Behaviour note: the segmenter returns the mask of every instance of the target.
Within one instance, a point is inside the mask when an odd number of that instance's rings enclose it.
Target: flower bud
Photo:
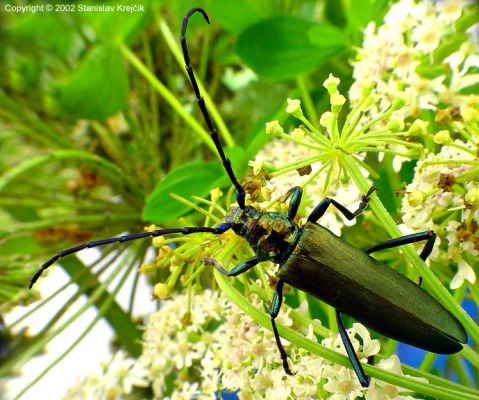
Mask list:
[[[448,130],[441,130],[435,134],[433,139],[435,143],[443,145],[447,145],[447,144],[451,143],[451,138]]]
[[[321,115],[320,120],[319,122],[321,126],[326,127],[326,128],[330,126],[332,121],[333,115],[329,110]]]
[[[288,98],[287,100],[288,104],[286,111],[288,113],[299,119],[303,118],[303,113],[301,107],[301,101],[298,99],[292,99]]]
[[[340,82],[340,79],[331,74],[330,74],[328,78],[324,81],[323,85],[327,90],[330,95],[331,95],[336,92],[337,92],[337,88]]]
[[[334,93],[330,96],[331,107],[333,112],[337,113],[339,112],[346,101],[346,98],[338,92]]]
[[[154,286],[153,295],[155,298],[162,300],[170,298],[171,293],[170,289],[167,284],[163,283],[158,283]]]
[[[470,190],[466,193],[466,194],[464,198],[466,203],[471,204],[469,205],[476,206],[476,208],[479,204],[479,188],[475,188]]]
[[[281,126],[277,120],[272,120],[274,121],[268,122],[266,124],[266,134],[277,135],[283,134],[284,132],[283,128]]]
[[[419,206],[423,203],[424,199],[424,193],[420,191],[415,191],[408,193],[407,198],[409,205],[413,207]]]
[[[387,124],[387,129],[391,131],[392,132],[400,132],[404,130],[405,124],[403,119],[395,118],[396,119],[391,119]]]

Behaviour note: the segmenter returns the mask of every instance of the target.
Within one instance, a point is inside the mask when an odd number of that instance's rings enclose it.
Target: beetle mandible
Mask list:
[[[191,8],[183,18],[181,34],[181,44],[187,72],[201,112],[225,170],[236,190],[237,207],[231,207],[225,218],[225,222],[214,227],[190,227],[163,229],[93,241],[61,251],[42,265],[29,284],[30,289],[46,269],[59,259],[87,248],[169,234],[190,234],[204,232],[220,235],[230,229],[247,240],[256,255],[240,263],[228,271],[216,262],[208,261],[226,276],[236,276],[246,272],[262,261],[271,261],[279,265],[277,282],[269,312],[273,331],[286,374],[292,374],[287,359],[287,355],[282,345],[275,321],[283,301],[283,288],[286,283],[324,301],[335,308],[338,329],[352,366],[362,386],[367,388],[369,380],[361,365],[342,321],[341,314],[345,313],[385,336],[437,353],[450,354],[460,351],[467,340],[467,335],[462,325],[449,311],[418,285],[371,257],[371,253],[420,241],[427,241],[419,256],[425,261],[432,251],[436,236],[433,231],[412,234],[389,240],[362,251],[357,249],[317,223],[331,204],[350,221],[362,212],[376,189],[372,187],[362,198],[357,210],[352,212],[335,200],[327,197],[315,207],[303,227],[293,222],[302,198],[302,188],[294,187],[287,192],[284,199],[290,198],[288,213],[263,212],[245,204],[245,191],[233,172],[230,160],[226,157],[200,91],[190,62],[186,39],[188,19],[196,12],[201,13],[208,24],[210,19],[202,8]]]

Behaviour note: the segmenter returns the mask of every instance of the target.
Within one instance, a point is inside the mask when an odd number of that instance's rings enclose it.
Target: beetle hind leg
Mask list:
[[[378,251],[392,248],[404,245],[426,240],[426,243],[420,254],[420,258],[424,261],[428,258],[432,251],[435,243],[436,235],[433,231],[426,231],[424,232],[416,233],[389,240],[378,244],[366,250],[365,253],[368,254]],[[417,277],[417,283],[420,287],[422,280],[421,275]]]
[[[341,312],[335,308],[336,319],[338,327],[339,332],[344,346],[349,359],[355,372],[362,387],[369,387],[370,379],[364,371],[355,351],[348,334],[345,328],[341,318]],[[368,357],[368,364],[372,364],[374,361],[374,357]]]

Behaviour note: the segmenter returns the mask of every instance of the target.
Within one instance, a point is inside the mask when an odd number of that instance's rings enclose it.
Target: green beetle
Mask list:
[[[368,255],[377,251],[420,241],[427,241],[419,257],[426,260],[432,250],[436,235],[430,231],[404,236],[381,243],[363,252],[316,223],[332,203],[347,219],[352,220],[364,210],[375,188],[371,188],[363,197],[358,209],[352,212],[333,199],[326,198],[313,210],[304,226],[300,227],[294,221],[302,197],[302,189],[298,187],[291,188],[284,198],[290,198],[288,213],[262,212],[251,206],[245,206],[245,190],[238,182],[228,159],[225,155],[201,94],[190,62],[185,35],[190,16],[199,11],[209,24],[207,13],[202,8],[192,8],[183,18],[181,42],[186,68],[202,114],[230,180],[235,187],[238,207],[233,207],[225,217],[225,222],[215,227],[191,227],[164,229],[89,242],[61,251],[42,265],[30,282],[30,289],[46,268],[61,258],[86,248],[175,233],[188,234],[203,232],[221,234],[230,229],[240,236],[245,238],[255,253],[255,257],[243,261],[229,271],[213,260],[204,260],[228,276],[236,276],[246,272],[262,261],[271,261],[279,265],[278,278],[270,310],[272,327],[286,373],[292,374],[275,324],[283,299],[283,290],[285,282],[322,300],[335,308],[339,332],[352,365],[362,386],[369,386],[369,377],[365,374],[352,345],[341,318],[343,312],[388,337],[437,353],[449,354],[460,351],[467,340],[467,335],[462,325],[450,312],[418,285]]]

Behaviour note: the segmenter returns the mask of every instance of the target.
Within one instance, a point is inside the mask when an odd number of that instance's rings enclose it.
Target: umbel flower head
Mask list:
[[[423,148],[421,144],[405,139],[424,132],[418,132],[418,122],[407,127],[400,112],[405,105],[405,99],[399,95],[384,109],[378,111],[379,98],[372,84],[362,90],[362,97],[347,115],[343,124],[339,124],[339,116],[347,100],[338,90],[339,79],[331,75],[324,83],[330,97],[330,110],[321,115],[318,127],[308,120],[302,111],[300,100],[288,100],[287,111],[301,122],[301,125],[292,130],[288,135],[277,121],[268,122],[266,132],[280,138],[284,150],[280,149],[281,144],[272,144],[277,147],[273,151],[263,150],[252,164],[257,174],[263,168],[271,179],[293,171],[299,171],[311,166],[313,173],[295,184],[306,186],[314,182],[317,184],[316,178],[322,179],[322,189],[316,192],[323,197],[328,193],[332,182],[344,182],[348,180],[343,174],[344,170],[348,170],[350,163],[358,164],[364,175],[378,176],[365,161],[366,153],[389,154],[399,158],[418,158]],[[302,147],[301,152],[294,150],[295,158],[291,158],[291,150],[298,146]],[[289,141],[294,145],[286,145]]]

